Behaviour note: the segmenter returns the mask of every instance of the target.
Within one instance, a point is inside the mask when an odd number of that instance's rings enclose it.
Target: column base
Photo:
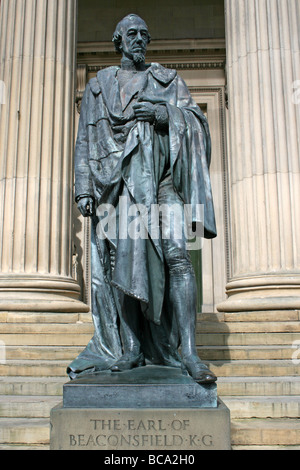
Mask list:
[[[45,312],[55,312],[70,313],[75,312],[80,313],[89,311],[89,307],[79,300],[80,294],[80,287],[73,279],[63,278],[35,277],[34,276],[28,277],[15,275],[12,277],[0,277],[0,311]]]
[[[223,302],[217,305],[218,312],[230,312],[280,310],[296,310],[300,309],[300,275],[296,274],[291,276],[278,276],[256,277],[239,279],[229,282],[226,287],[228,298]]]

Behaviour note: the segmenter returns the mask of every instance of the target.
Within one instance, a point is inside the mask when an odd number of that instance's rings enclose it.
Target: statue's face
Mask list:
[[[133,60],[137,59],[137,61],[144,59],[147,50],[148,40],[148,30],[145,23],[140,19],[136,18],[132,20],[126,20],[123,29],[122,41],[121,48],[123,55]]]

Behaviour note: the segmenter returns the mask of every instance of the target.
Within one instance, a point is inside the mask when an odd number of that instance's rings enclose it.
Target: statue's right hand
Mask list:
[[[93,198],[89,197],[84,197],[80,199],[79,200],[77,204],[79,210],[83,216],[84,217],[89,217],[93,215],[94,215],[94,202]]]

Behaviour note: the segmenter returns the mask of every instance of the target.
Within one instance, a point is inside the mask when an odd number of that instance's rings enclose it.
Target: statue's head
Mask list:
[[[144,60],[147,49],[147,46],[151,40],[147,25],[144,20],[137,15],[133,14],[129,14],[118,23],[113,38],[116,50],[125,56],[138,62]]]

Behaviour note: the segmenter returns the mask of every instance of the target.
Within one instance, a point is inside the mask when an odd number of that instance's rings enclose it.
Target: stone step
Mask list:
[[[300,446],[296,445],[292,446],[282,446],[278,445],[270,446],[259,446],[261,445],[252,446],[248,445],[250,446],[232,446],[232,450],[235,451],[298,451],[300,450]]]
[[[199,333],[226,333],[230,334],[239,333],[285,333],[300,332],[300,321],[292,322],[294,321],[286,322],[223,322],[219,323],[206,321],[201,321],[197,323],[197,329]]]
[[[300,418],[300,400],[299,396],[263,396],[265,397],[252,396],[234,397],[222,396],[222,400],[229,409],[230,409],[231,419],[256,418]]]
[[[272,346],[274,345],[264,346],[199,346],[198,349],[199,356],[204,360],[232,360],[279,359],[291,359],[296,350],[292,345]],[[20,359],[31,360],[73,360],[82,351],[83,346],[25,346],[15,345],[15,346],[5,346],[5,360],[16,360]]]
[[[42,445],[38,446],[30,445],[0,445],[0,450],[9,451],[49,451],[50,449],[50,445]]]
[[[18,376],[14,377],[2,376],[0,379],[0,395],[13,395],[20,396],[24,395],[37,396],[48,396],[61,397],[63,392],[63,385],[70,380],[66,377],[24,377]]]
[[[262,376],[287,376],[285,375],[295,376],[299,376],[299,365],[295,364],[291,361],[285,360],[242,360],[240,361],[227,362],[221,361],[204,361],[215,374],[220,377],[247,376],[245,377]]]
[[[44,323],[50,323],[57,324],[64,323],[68,324],[73,323],[80,323],[84,322],[90,323],[92,322],[92,318],[90,313],[62,313],[40,312],[0,312],[0,323],[31,323],[35,324]]]
[[[30,360],[25,360],[21,361],[17,360],[7,360],[4,364],[0,364],[0,375],[13,376],[23,376],[44,377],[63,376],[67,379],[66,369],[69,363],[68,361],[52,361],[42,360],[38,361]]]
[[[223,361],[204,361],[218,377],[245,376],[249,377],[254,376],[297,376],[299,373],[299,365],[291,361],[285,360],[242,360],[240,361],[225,362]],[[37,361],[31,360],[8,360],[0,366],[0,376],[4,375],[9,376],[32,376],[37,377],[52,376],[66,376],[66,369],[70,361],[53,361],[41,360]]]
[[[246,419],[232,420],[231,429],[231,436],[232,446],[251,446],[255,445],[264,446],[299,446],[300,440],[300,419],[272,419]]]
[[[49,418],[50,414],[50,410],[61,402],[61,397],[45,396],[24,396],[4,395],[0,397],[0,418]]]
[[[277,396],[300,396],[300,377],[285,376],[273,377],[243,377],[219,377],[217,383],[219,396],[264,396],[268,395]],[[63,385],[69,381],[68,377],[64,376],[56,377],[33,377],[29,376],[21,377],[5,376],[0,378],[0,395],[19,395],[42,396],[56,396],[61,397],[62,393]]]
[[[228,332],[226,333],[196,333],[196,343],[200,346],[249,346],[272,345],[291,345],[300,343],[300,333],[251,333],[237,333],[233,334]]]
[[[266,396],[270,395],[275,396],[300,396],[300,376],[284,376],[274,377],[270,377],[219,377],[217,382],[218,386],[218,394],[221,396],[230,396],[234,397],[243,396]]]
[[[83,349],[84,348],[81,346],[23,346],[15,345],[17,346],[6,346],[5,351],[5,356],[6,360],[16,360],[20,359],[31,360],[68,360],[70,361],[76,358]]]
[[[255,418],[300,418],[300,401],[299,397],[278,396],[254,397],[249,396],[239,397],[234,397],[222,396],[222,400],[230,410],[232,419]],[[61,397],[49,396],[15,396],[8,395],[6,396],[0,396],[0,418],[48,418],[50,415],[50,410],[61,402]]]
[[[204,360],[251,360],[260,359],[262,360],[291,359],[295,351],[292,345],[274,346],[273,345],[263,346],[258,345],[256,346],[201,346],[197,347],[199,356]]]
[[[278,310],[276,311],[263,311],[241,312],[225,313],[202,313],[198,314],[198,320],[221,322],[277,322],[296,321],[300,320],[300,310]]]
[[[49,445],[50,437],[50,428],[49,419],[41,418],[33,418],[29,419],[23,418],[0,418],[0,446],[8,444],[11,445],[32,445],[36,446],[43,445]]]
[[[295,345],[300,343],[300,332],[282,333],[218,333],[206,333],[196,333],[196,343],[200,346],[249,346],[272,345]],[[66,332],[64,333],[21,333],[17,334],[13,333],[5,334],[0,334],[1,347],[10,346],[72,346],[85,347],[93,335],[92,333],[93,329],[89,326],[91,333],[84,333],[77,329],[77,333]]]
[[[233,322],[287,322],[292,321],[296,322],[300,320],[300,310],[278,310],[276,311],[265,311],[245,312],[223,313],[213,313],[207,312],[203,313],[199,313],[197,317],[199,321],[226,322],[226,323]],[[92,323],[92,318],[91,313],[57,313],[51,312],[8,312],[0,312],[0,323],[70,323],[83,322]]]
[[[222,334],[247,333],[300,333],[300,321],[278,322],[226,322],[199,321],[197,324],[198,333],[224,333]],[[85,322],[67,323],[0,323],[0,336],[11,334],[15,335],[20,334],[53,334],[57,335],[64,334],[93,334],[94,328],[93,324]]]
[[[0,339],[2,347],[13,345],[18,346],[42,346],[46,345],[49,346],[72,346],[85,347],[90,340],[92,335],[87,333],[82,334],[78,332],[77,334],[67,334],[69,333],[61,334],[39,334],[35,333],[27,334],[1,334]]]
[[[69,324],[63,323],[0,323],[0,336],[9,334],[13,335],[24,334],[38,334],[42,335],[47,334],[53,334],[57,335],[66,334],[92,334],[94,330],[93,324],[89,323],[78,322]]]

